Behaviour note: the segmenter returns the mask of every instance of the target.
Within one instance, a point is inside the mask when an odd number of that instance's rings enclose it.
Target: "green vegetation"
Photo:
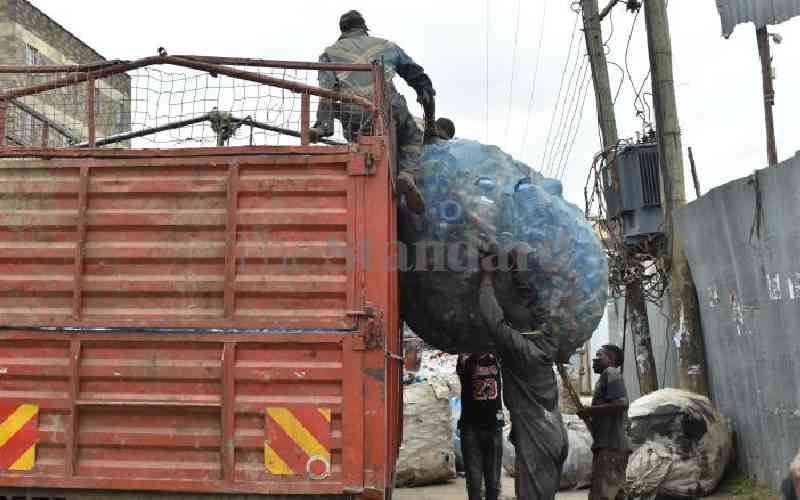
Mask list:
[[[779,494],[773,489],[757,482],[751,478],[738,471],[734,471],[728,473],[722,482],[717,492],[718,496],[720,494],[733,496],[738,500],[780,500]]]

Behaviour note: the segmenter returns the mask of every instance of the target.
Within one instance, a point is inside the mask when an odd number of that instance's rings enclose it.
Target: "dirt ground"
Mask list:
[[[466,499],[466,495],[465,480],[461,477],[446,484],[414,488],[410,488],[396,489],[394,493],[393,498],[397,500],[462,500]],[[587,500],[588,496],[588,489],[583,489],[579,490],[565,491],[559,492],[556,496],[556,500]],[[504,475],[502,484],[503,498],[509,500],[514,498],[514,491],[513,478]],[[752,497],[738,497],[723,495],[714,495],[704,500],[745,500]]]
[[[462,500],[466,499],[466,490],[464,478],[459,478],[447,484],[413,488],[396,489],[392,499],[401,500]],[[556,497],[557,500],[586,500],[588,497],[588,489],[582,490],[559,492]],[[513,478],[509,477],[504,474],[502,481],[502,486],[503,498],[510,499],[514,499],[514,487]]]

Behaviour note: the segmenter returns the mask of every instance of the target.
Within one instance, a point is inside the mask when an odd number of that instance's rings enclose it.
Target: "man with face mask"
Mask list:
[[[523,303],[510,307],[505,313],[496,299],[494,284],[494,271],[497,267],[497,260],[491,249],[481,262],[480,308],[501,360],[501,369],[504,386],[504,402],[510,413],[512,426],[511,441],[515,448],[516,462],[515,490],[518,500],[553,500],[559,487],[561,471],[568,449],[567,435],[558,406],[558,392],[553,366],[558,355],[558,341],[552,334],[544,312],[536,312],[534,291],[529,288],[520,264],[527,263],[532,252],[525,244],[510,251],[510,261],[515,264],[510,276]]]
[[[600,375],[595,387],[591,406],[578,411],[579,416],[590,423],[593,440],[593,452],[592,481],[589,500],[622,500],[626,499],[624,489],[626,468],[631,447],[627,432],[627,420],[628,398],[621,370],[623,363],[623,352],[619,347],[609,344],[601,347],[593,360],[593,371]]]

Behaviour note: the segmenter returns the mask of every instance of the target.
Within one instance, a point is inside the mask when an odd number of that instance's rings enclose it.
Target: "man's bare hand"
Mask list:
[[[496,256],[498,253],[498,246],[495,240],[484,233],[480,233],[476,242],[479,251],[482,255],[487,256],[491,255]]]

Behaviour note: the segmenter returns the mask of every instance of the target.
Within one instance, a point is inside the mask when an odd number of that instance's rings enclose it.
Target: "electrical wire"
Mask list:
[[[521,159],[524,155],[528,140],[528,135],[531,116],[535,99],[535,95],[538,75],[541,57],[541,50],[544,37],[544,32],[546,24],[548,0],[542,0],[543,7],[542,22],[540,28],[540,35],[539,37],[534,70],[532,87],[528,105],[528,110],[519,157]]]
[[[485,38],[485,142],[489,144],[489,94],[490,90],[489,87],[489,48],[490,16],[490,1],[486,0],[485,9],[486,7]]]
[[[608,63],[614,66],[619,70],[621,74],[618,87],[615,93],[615,95],[612,101],[612,106],[616,104],[618,98],[623,85],[625,81],[625,70],[617,63],[612,61],[608,61]]]
[[[628,79],[635,95],[634,100],[634,107],[636,112],[636,116],[642,120],[644,126],[647,125],[646,111],[645,106],[647,105],[642,103],[641,93],[637,88],[633,80],[629,65],[629,51],[631,44],[632,38],[641,10],[637,10],[635,14],[634,19],[631,24],[631,29],[627,41],[624,60],[625,62],[625,67]],[[643,104],[640,110],[639,105]]]
[[[583,73],[585,68],[581,63],[580,53],[576,51],[576,57],[573,64],[565,85],[565,91],[562,90],[562,99],[556,102],[555,112],[558,116],[554,123],[553,131],[554,133],[553,140],[550,142],[542,172],[548,176],[552,174],[554,157],[560,149],[563,138],[566,116],[567,116],[568,104],[571,104],[570,98],[574,96],[576,85],[576,75]]]
[[[575,98],[575,93],[578,89],[581,75],[586,71],[587,59],[581,57],[580,52],[576,52],[576,58],[566,86],[567,92],[563,94],[563,102],[557,104],[557,110],[561,111],[555,128],[556,134],[555,139],[549,152],[545,166],[543,170],[548,176],[553,174],[553,163],[557,154],[560,150],[565,132],[568,112]]]
[[[549,176],[556,177],[560,168],[560,164],[569,141],[569,137],[572,131],[571,127],[577,113],[578,103],[578,97],[584,87],[584,83],[589,67],[588,57],[584,57],[576,76],[574,80],[574,85],[570,84],[570,92],[568,92],[568,97],[569,101],[565,100],[565,106],[562,107],[562,118],[559,123],[559,135],[547,170]]]
[[[508,143],[508,137],[510,125],[513,101],[513,95],[515,75],[517,56],[520,19],[521,0],[517,1],[516,21],[516,25],[514,37],[514,46],[512,56],[512,62],[510,82],[508,110],[506,120],[505,132],[503,136],[507,147]]]
[[[558,108],[558,104],[561,98],[561,94],[563,90],[564,82],[571,58],[573,48],[578,25],[579,13],[576,13],[575,20],[572,32],[570,35],[570,42],[566,60],[563,68],[558,92],[556,100],[556,107],[554,107],[544,149],[543,148],[540,171],[544,172],[545,162],[547,156],[548,150]]]
[[[565,156],[557,178],[560,180],[564,179],[569,160],[574,149],[574,146],[581,127],[584,112],[585,104],[589,91],[589,84],[591,81],[591,75],[588,75],[584,83],[583,93],[583,97],[579,99],[581,103],[579,113],[578,111],[577,123],[575,123],[574,130],[570,144]]]

